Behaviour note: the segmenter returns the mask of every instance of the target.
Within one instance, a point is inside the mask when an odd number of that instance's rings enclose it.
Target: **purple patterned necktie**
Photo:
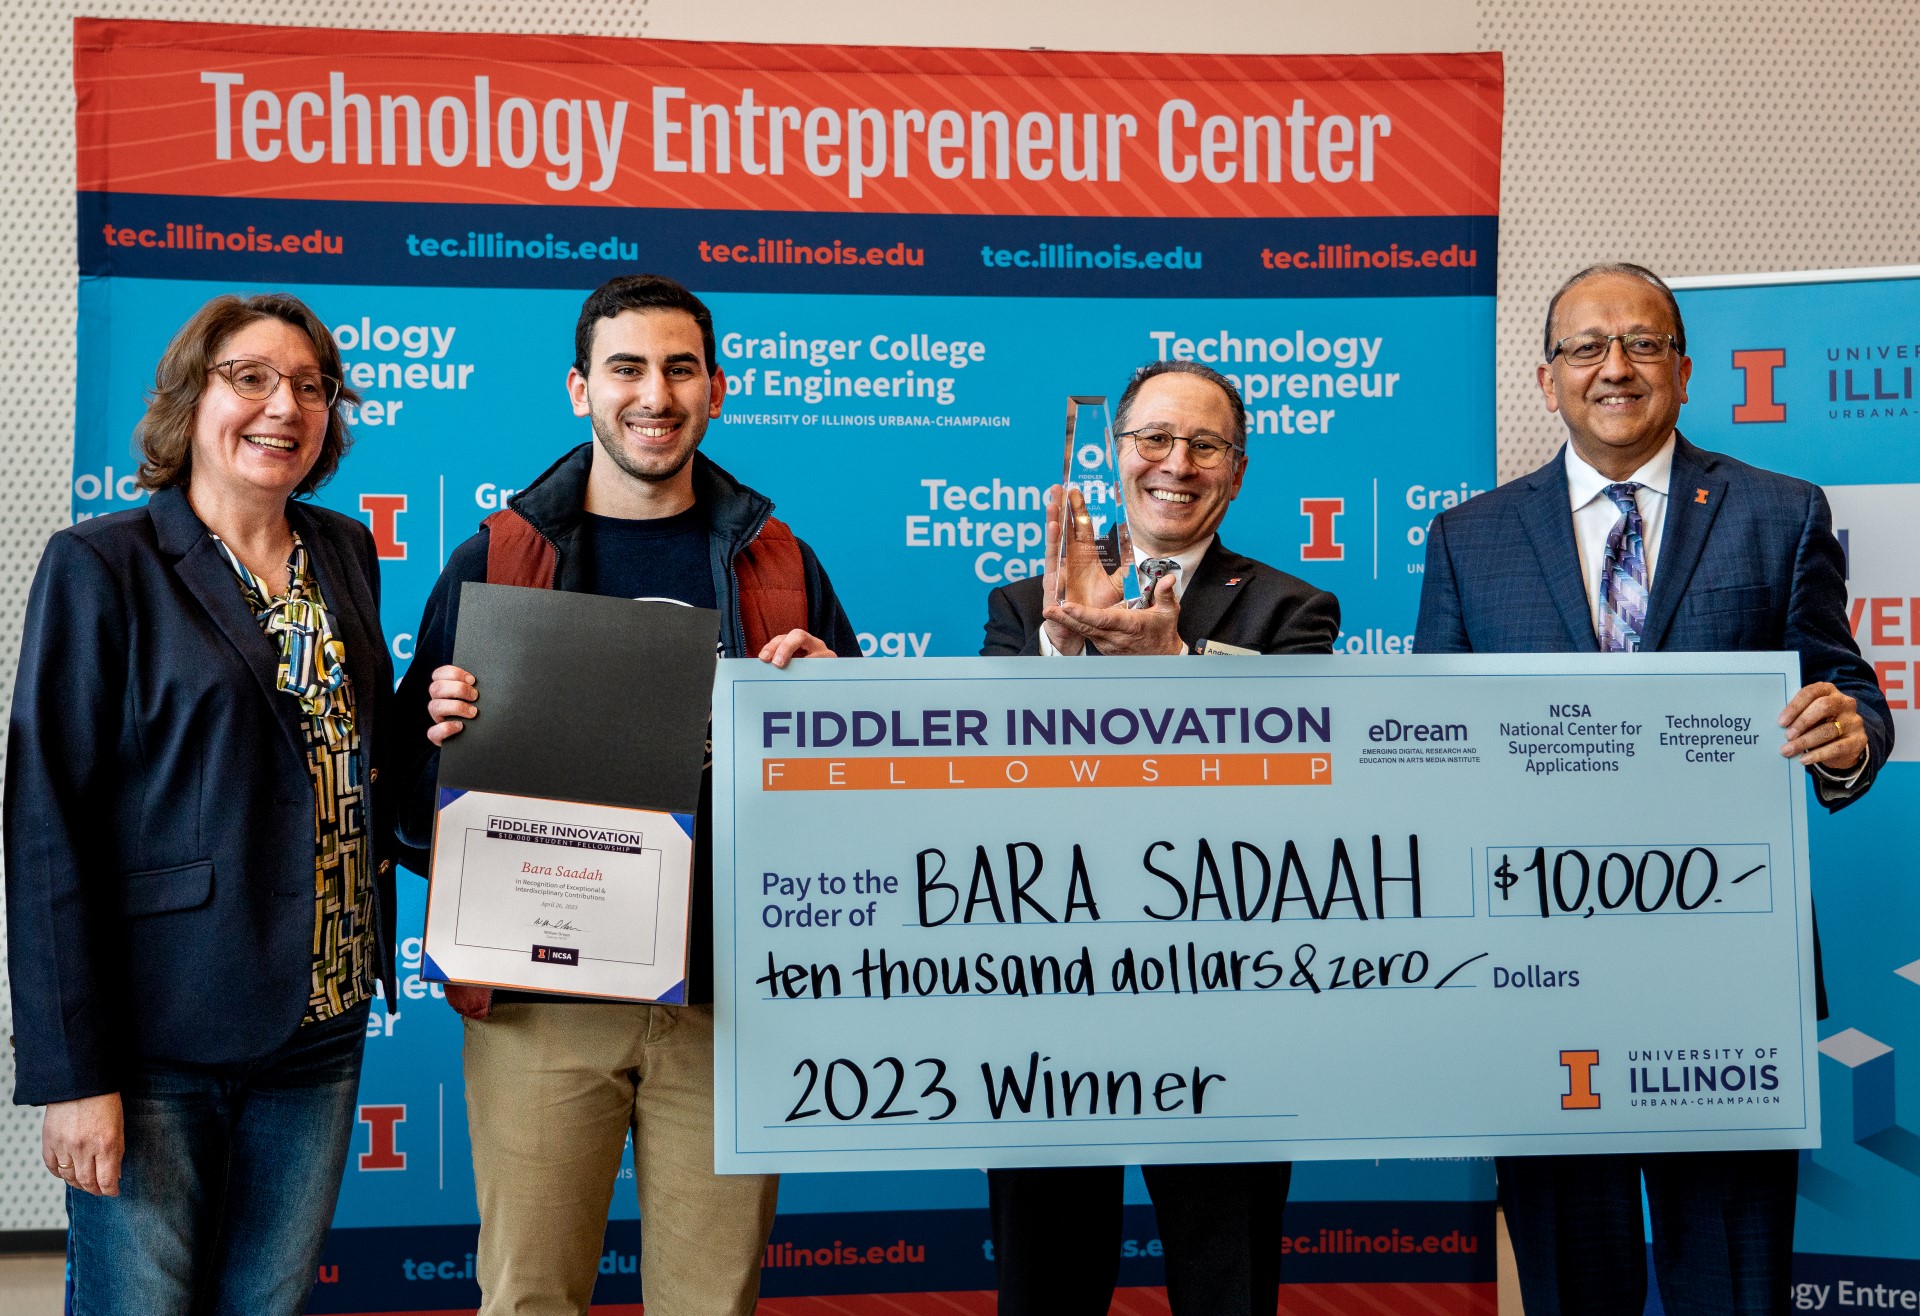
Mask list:
[[[1647,563],[1642,521],[1635,497],[1638,483],[1612,483],[1602,491],[1623,513],[1607,536],[1600,588],[1598,627],[1599,648],[1604,652],[1637,652],[1646,616],[1649,593]]]

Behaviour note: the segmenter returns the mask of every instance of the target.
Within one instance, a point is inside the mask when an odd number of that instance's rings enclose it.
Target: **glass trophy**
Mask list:
[[[1122,602],[1138,607],[1140,596],[1119,473],[1117,448],[1106,396],[1075,396],[1067,398],[1062,499],[1061,533],[1049,556],[1056,586],[1055,604],[1071,601],[1090,607],[1110,607]]]

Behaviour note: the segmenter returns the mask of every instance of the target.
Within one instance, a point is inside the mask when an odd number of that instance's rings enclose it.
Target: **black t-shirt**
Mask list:
[[[616,597],[671,600],[710,610],[717,607],[710,557],[707,511],[697,503],[685,511],[666,518],[639,520],[584,514],[578,542],[583,556],[583,592]]]

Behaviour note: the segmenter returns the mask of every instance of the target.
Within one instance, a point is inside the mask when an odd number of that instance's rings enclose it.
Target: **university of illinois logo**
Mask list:
[[[376,556],[382,560],[406,560],[408,556],[408,544],[398,538],[398,517],[408,511],[408,496],[404,494],[363,493],[359,500],[360,511],[366,516],[376,544]]]
[[[406,1122],[408,1107],[404,1104],[361,1104],[357,1110],[358,1122],[367,1125],[369,1130],[368,1151],[359,1154],[358,1166],[361,1171],[404,1171],[407,1167],[406,1153],[397,1149],[397,1127]]]
[[[1595,1050],[1561,1050],[1559,1054],[1559,1064],[1567,1071],[1568,1091],[1560,1097],[1562,1110],[1597,1109],[1601,1107],[1601,1096],[1593,1089],[1593,1071],[1599,1063],[1599,1052]]]
[[[1777,401],[1774,394],[1775,372],[1786,365],[1785,349],[1748,349],[1733,351],[1733,367],[1744,376],[1745,396],[1743,401],[1734,405],[1732,412],[1733,421],[1738,424],[1783,422],[1788,417],[1785,405]]]
[[[1336,537],[1336,519],[1345,514],[1345,499],[1341,497],[1302,497],[1300,501],[1300,514],[1309,521],[1309,537],[1300,547],[1300,561],[1343,561],[1345,545]]]

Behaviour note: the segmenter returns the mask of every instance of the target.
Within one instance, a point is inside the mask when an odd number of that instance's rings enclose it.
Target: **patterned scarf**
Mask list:
[[[274,598],[263,580],[252,573],[217,535],[211,538],[240,579],[251,609],[279,651],[276,687],[296,696],[303,711],[317,722],[329,747],[337,750],[346,742],[353,724],[353,697],[346,670],[344,645],[335,634],[329,612],[310,571],[307,551],[296,533],[288,564],[289,592]]]

